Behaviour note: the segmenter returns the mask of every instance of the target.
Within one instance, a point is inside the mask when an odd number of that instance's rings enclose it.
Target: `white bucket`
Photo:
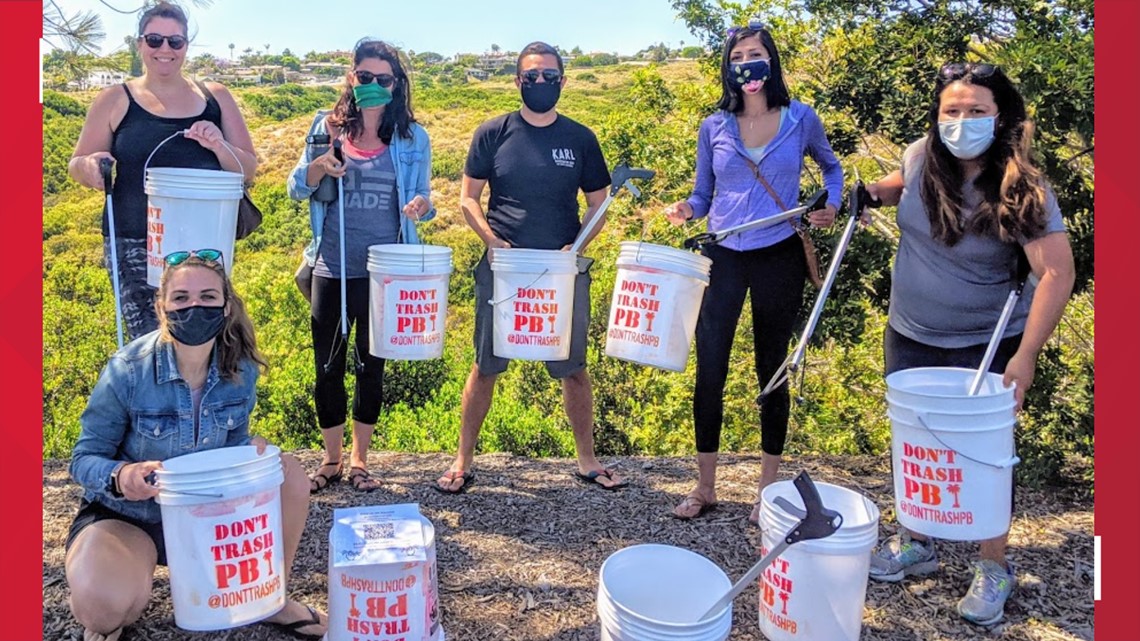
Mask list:
[[[402,639],[406,641],[445,641],[445,636],[440,620],[434,526],[419,513],[417,503],[335,509],[329,537],[329,624],[327,641],[352,641]]]
[[[597,604],[602,641],[722,641],[728,638],[732,620],[732,604],[707,620],[697,621],[731,586],[728,576],[714,563],[700,554],[678,547],[654,544],[643,544],[625,548],[609,556],[601,567]]]
[[[370,276],[369,340],[371,354],[379,358],[402,360],[422,360],[442,357],[446,319],[449,277],[452,271],[452,249],[443,246],[400,244],[382,244],[369,246],[367,265]]]
[[[877,541],[880,512],[873,502],[856,492],[831,484],[815,482],[824,507],[840,513],[843,518],[842,526],[829,537],[798,542],[790,546],[765,569],[759,580],[759,618],[762,634],[771,641],[857,641],[860,635],[871,551]],[[767,486],[761,494],[762,555],[777,546],[801,518],[783,510],[775,501],[780,496],[802,510],[804,503],[792,481],[780,481]]]
[[[931,537],[963,541],[976,541],[998,537],[1008,532],[1011,521],[1013,468],[1020,460],[1015,456],[1014,429],[1016,425],[1014,387],[1003,388],[1001,374],[987,373],[980,394],[971,397],[968,390],[977,370],[961,368],[931,367],[897,371],[886,377],[888,410],[892,431],[892,464],[897,520],[906,528]]]
[[[702,299],[708,284],[712,261],[705,256],[672,248],[639,242],[621,242],[617,265],[618,269],[610,309],[605,352],[607,356],[677,372],[684,371],[699,315]]]
[[[544,361],[560,361],[569,359],[574,298],[575,281],[578,271],[576,254],[569,251],[502,248],[493,250],[490,266],[493,276],[493,354],[501,358]]]
[[[202,451],[164,461],[157,500],[161,509],[175,621],[179,628],[195,631],[211,631],[236,627],[272,616],[285,606],[285,576],[280,491],[284,476],[279,449],[270,445],[259,458],[253,445]],[[191,479],[208,472],[213,475],[212,485],[199,480],[184,481],[179,477],[183,470]],[[213,492],[221,497],[186,495],[178,492]],[[244,454],[245,464],[234,461]]]
[[[164,257],[176,251],[204,249],[221,250],[227,274],[232,270],[238,206],[243,194],[242,174],[228,171],[167,167],[151,167],[146,169],[144,190],[148,197],[147,224],[147,284],[157,288],[164,265]]]

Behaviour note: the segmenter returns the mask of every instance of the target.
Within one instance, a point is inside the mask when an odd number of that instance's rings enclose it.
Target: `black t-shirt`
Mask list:
[[[559,249],[573,242],[580,229],[578,191],[593,192],[610,185],[610,174],[596,137],[590,129],[560,114],[549,127],[530,126],[517,111],[486,121],[476,131],[467,157],[464,173],[469,177],[488,181],[490,188],[487,219],[495,234],[515,247],[535,249]]]

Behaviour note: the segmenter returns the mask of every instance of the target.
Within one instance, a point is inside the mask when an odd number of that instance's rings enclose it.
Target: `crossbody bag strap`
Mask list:
[[[759,165],[749,158],[748,161],[757,179],[776,203],[780,207],[781,211],[788,211],[787,207],[771,185],[760,172]],[[794,229],[799,229],[792,220],[788,220],[789,225]]]

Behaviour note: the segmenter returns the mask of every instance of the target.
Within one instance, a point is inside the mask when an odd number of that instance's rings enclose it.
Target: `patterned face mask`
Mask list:
[[[759,59],[746,62],[732,62],[729,66],[730,81],[740,86],[756,81],[765,82],[770,76],[770,68],[768,59]]]

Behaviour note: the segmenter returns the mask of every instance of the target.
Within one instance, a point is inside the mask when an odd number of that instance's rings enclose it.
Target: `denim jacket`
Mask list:
[[[154,500],[134,501],[114,497],[107,488],[111,472],[118,463],[167,459],[201,450],[250,444],[249,417],[256,403],[255,387],[259,376],[258,366],[251,361],[243,361],[238,379],[230,380],[219,377],[216,356],[212,356],[202,396],[199,414],[199,430],[196,443],[190,388],[177,370],[173,343],[159,340],[159,331],[154,331],[133,341],[113,355],[101,373],[80,419],[81,431],[73,452],[69,470],[73,479],[84,488],[86,500],[100,503],[121,514],[147,522],[161,521],[160,507]]]
[[[411,126],[412,138],[406,139],[397,134],[393,135],[389,148],[395,169],[400,212],[418,194],[431,202],[430,195],[431,154],[429,137],[425,129],[414,122]],[[311,198],[317,188],[307,186],[307,170],[312,161],[328,151],[328,146],[306,144],[295,168],[288,178],[287,184],[289,196],[296,200],[309,199],[310,218],[313,240],[303,253],[311,266],[315,262],[327,213],[326,203]],[[405,243],[418,244],[419,240],[416,231],[416,222],[400,213],[401,237]],[[329,111],[318,111],[307,135],[329,134],[326,119]],[[434,217],[436,213],[434,206],[419,220],[426,221]]]
[[[687,201],[693,209],[695,220],[708,215],[708,231],[715,232],[780,213],[782,209],[757,178],[752,168],[752,163],[742,141],[737,120],[733,113],[721,110],[706,118],[700,125],[694,191]],[[842,198],[843,174],[839,162],[830,146],[818,115],[809,106],[793,100],[776,136],[764,149],[758,168],[788,209],[797,207],[804,155],[810,156],[822,170],[824,186],[828,191],[827,203],[838,208]],[[720,246],[742,251],[773,245],[795,233],[790,225],[782,224],[745,232],[725,239]]]

